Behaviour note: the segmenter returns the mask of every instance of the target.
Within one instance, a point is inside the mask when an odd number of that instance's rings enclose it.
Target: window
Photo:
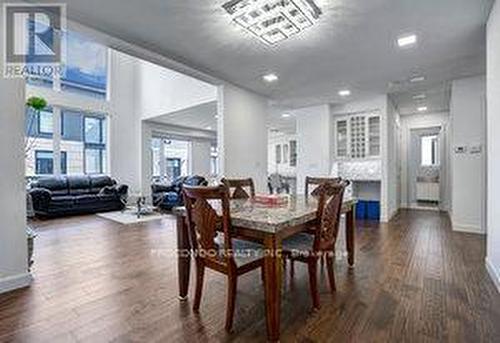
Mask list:
[[[211,147],[210,164],[211,171],[211,175],[218,175],[219,171],[218,166],[218,151],[217,146],[212,145]]]
[[[36,175],[50,175],[54,174],[54,164],[53,151],[48,151],[39,150],[35,151],[36,167]],[[61,151],[61,174],[67,174],[66,153],[67,152]]]
[[[36,68],[27,68],[28,74],[27,80],[26,80],[28,84],[33,85],[44,87],[52,87],[53,83],[52,76],[43,74],[43,68],[40,69],[40,71]],[[49,40],[49,46],[53,42],[54,36],[56,33],[54,29],[47,25],[47,23],[40,21],[30,20],[26,23],[30,28],[30,32],[43,32],[44,40]],[[35,56],[36,51],[43,51],[47,49],[44,43],[41,39],[34,39],[35,47],[34,51],[30,51],[26,57],[26,63],[32,62],[36,55]]]
[[[166,164],[167,170],[167,175],[168,175],[174,180],[179,177],[181,176],[181,159],[179,158],[167,158],[167,166]]]
[[[152,141],[151,145],[152,167],[152,173],[153,177],[158,177],[162,175],[161,168],[161,156],[162,140],[159,138],[153,138]]]
[[[81,112],[67,109],[62,109],[61,126],[61,131],[62,139],[66,141],[83,142],[83,129],[82,124],[85,114]]]
[[[284,144],[283,147],[283,163],[288,163],[289,152],[289,148],[288,144]]]
[[[106,167],[107,155],[106,116],[101,114],[89,114],[85,112],[54,107],[54,111],[50,110],[43,112],[39,115],[31,110],[27,110],[26,137],[26,176],[46,175],[55,172],[53,166],[55,159],[51,152],[56,150],[53,139],[53,134],[60,133],[61,137],[59,148],[63,153],[61,157],[61,173],[70,175],[90,173],[106,173]],[[52,124],[54,115],[60,115],[61,127],[56,129]],[[46,154],[37,154],[37,152],[46,152]]]
[[[101,173],[105,173],[105,165],[106,135],[105,118],[99,117],[85,116],[83,126],[84,130],[85,162],[85,173],[90,174]]]
[[[27,107],[25,115],[25,133],[27,137],[37,137],[42,136],[45,138],[51,138],[54,130],[53,125],[53,112],[52,108],[47,108],[39,112]]]
[[[434,135],[430,136],[421,136],[421,166],[434,166],[439,165],[438,140],[438,135]]]
[[[108,50],[106,46],[93,42],[82,35],[72,31],[62,33],[63,43],[66,43],[66,59],[64,62],[64,72],[60,79],[54,79],[53,75],[31,74],[27,79],[27,83],[34,86],[52,88],[60,82],[60,90],[76,93],[101,99],[106,99],[108,60]],[[36,32],[50,31],[45,23],[35,22],[30,22],[29,25],[35,26]],[[44,49],[40,41],[35,41],[35,49]],[[27,62],[34,56],[28,55]]]
[[[53,132],[53,116],[51,111],[40,111],[40,112],[38,116],[38,132],[41,134],[52,134]]]
[[[65,66],[65,75],[61,79],[61,88],[62,90],[81,94],[98,98],[106,98],[107,78],[107,65],[108,51],[106,47],[91,41],[79,34],[74,32],[68,32],[63,36],[66,38],[67,50],[67,58]]]
[[[41,87],[50,87],[54,97],[58,103],[62,100],[74,109],[67,109],[57,106],[43,111],[39,114],[32,110],[27,110],[25,152],[26,176],[31,177],[41,174],[54,173],[53,163],[60,163],[65,165],[60,172],[70,174],[99,173],[105,173],[107,165],[107,123],[106,116],[101,114],[88,114],[81,106],[87,101],[89,96],[102,100],[107,99],[108,65],[108,48],[92,41],[76,32],[71,31],[62,33],[64,49],[66,53],[63,61],[64,74],[59,77],[30,74],[27,79],[27,83],[37,91],[42,91]],[[33,26],[40,32],[45,24],[31,21],[29,25]],[[53,135],[60,136],[61,140],[56,148],[53,139]],[[54,127],[53,122],[61,122],[60,127]],[[64,153],[51,155],[57,149]],[[71,97],[67,97],[68,92],[76,93]],[[27,56],[28,61],[33,56]]]
[[[84,117],[84,131],[85,143],[96,144],[101,144],[104,142],[103,125],[103,119],[94,117]]]
[[[297,164],[297,143],[295,140],[291,140],[289,143],[290,149],[290,165],[291,167],[295,167]]]
[[[151,154],[152,152],[151,168],[154,180],[161,180],[167,182],[171,182],[180,176],[186,176],[189,172],[189,163],[188,159],[190,150],[190,141],[172,140],[158,137],[154,137],[151,141]]]
[[[189,163],[188,159],[190,148],[190,142],[187,141],[163,139],[164,149],[164,154],[166,162],[166,175],[167,179],[172,181],[181,176],[185,176],[189,173],[188,169]]]
[[[103,150],[96,148],[85,148],[85,174],[99,174],[105,172],[104,167],[105,164],[104,159]]]
[[[281,162],[281,145],[277,144],[275,150],[276,148],[275,155],[276,153],[275,159],[276,157],[276,164],[280,164]]]

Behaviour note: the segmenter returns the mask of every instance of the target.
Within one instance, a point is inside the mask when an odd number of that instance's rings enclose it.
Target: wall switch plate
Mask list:
[[[482,152],[482,147],[479,143],[478,145],[471,145],[469,149],[470,154],[477,154]]]
[[[455,146],[454,148],[454,152],[457,154],[463,154],[467,152],[467,147],[465,146]]]

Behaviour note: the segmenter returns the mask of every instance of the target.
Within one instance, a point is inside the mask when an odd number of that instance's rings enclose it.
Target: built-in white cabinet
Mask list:
[[[337,158],[342,159],[363,159],[369,157],[380,157],[380,116],[377,114],[368,113],[366,114],[355,114],[336,118],[335,123],[335,149]]]

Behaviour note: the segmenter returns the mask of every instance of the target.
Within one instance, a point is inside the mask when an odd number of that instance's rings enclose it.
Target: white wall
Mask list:
[[[399,157],[400,153],[400,116],[391,100],[387,96],[387,122],[386,120],[387,128],[387,153],[387,168],[386,166],[387,174],[387,187],[383,188],[387,192],[385,198],[387,202],[386,218],[389,220],[396,214],[400,206],[400,179],[401,161]]]
[[[297,122],[297,166],[296,170],[297,178],[297,194],[303,194],[305,186],[305,176],[329,176],[331,172],[332,160],[332,119],[330,115],[330,106],[327,104],[293,110],[293,114],[296,118]]]
[[[191,153],[190,157],[191,165],[191,174],[198,175],[206,177],[210,176],[211,167],[210,163],[211,145],[211,141],[193,140],[191,143]]]
[[[450,182],[451,184],[449,153],[450,148],[449,141],[449,112],[441,112],[439,113],[431,113],[411,115],[401,116],[401,148],[400,152],[401,168],[401,178],[400,182],[401,196],[401,206],[405,207],[410,206],[410,196],[408,179],[409,163],[410,133],[412,129],[421,129],[440,126],[443,131],[443,139],[441,143],[445,146],[443,150],[445,153],[441,158],[441,165],[444,175],[441,175],[441,181],[443,187],[441,203],[443,210],[451,210],[451,195]]]
[[[258,192],[266,192],[267,179],[267,99],[253,93],[229,84],[219,87],[219,115],[218,132],[218,138],[220,154],[220,166],[222,174],[227,177],[253,177]]]
[[[27,271],[27,245],[25,227],[26,229],[26,197],[24,176],[25,172],[24,158],[25,88],[24,79],[15,79],[11,80],[0,78],[0,187],[0,216],[1,220],[0,227],[0,294],[13,289],[29,285],[31,278]],[[0,56],[3,56],[3,34],[0,38]],[[0,71],[3,71],[3,65],[0,61]]]
[[[140,113],[136,109],[136,102],[138,101],[136,89],[136,74],[137,60],[125,54],[115,51],[111,51],[110,62],[111,60],[110,81],[110,97],[111,101],[109,113],[110,117],[109,133],[109,154],[110,174],[120,182],[129,185],[131,194],[140,192],[142,187],[141,180],[142,175],[141,164],[141,122]]]
[[[179,106],[191,107],[199,101],[205,101],[204,96],[211,96],[217,88],[197,80],[155,65],[137,59],[122,53],[112,50],[110,58],[111,63],[110,78],[110,102],[106,109],[110,116],[110,145],[109,154],[111,175],[124,183],[129,184],[131,193],[141,193],[146,196],[150,195],[151,173],[151,153],[150,144],[153,133],[192,141],[191,171],[203,175],[210,175],[210,144],[216,140],[216,136],[205,131],[193,129],[186,129],[169,125],[143,121],[143,117],[156,111],[160,114],[164,114]]]
[[[138,99],[137,108],[143,119],[145,119],[195,106],[204,103],[217,100],[217,87],[182,74],[148,62],[140,61],[138,64]]]
[[[488,159],[487,176],[488,188],[487,202],[488,214],[487,225],[488,229],[487,244],[487,258],[486,258],[488,269],[492,278],[496,283],[498,289],[500,292],[500,184],[500,140],[497,135],[500,131],[500,13],[500,3],[497,1],[489,17],[487,28],[487,131],[487,147]]]
[[[451,187],[452,191],[452,221],[454,230],[481,233],[485,233],[485,200],[486,195],[485,186],[485,162],[484,158],[485,138],[485,80],[484,76],[480,76],[453,81],[450,105],[451,131],[451,141],[452,151],[451,155],[452,181]],[[458,146],[465,146],[467,149],[466,153],[456,154],[453,149]],[[470,152],[471,146],[480,146],[483,150],[475,155]]]

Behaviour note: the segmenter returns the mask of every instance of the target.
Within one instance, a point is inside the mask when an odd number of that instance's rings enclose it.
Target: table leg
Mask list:
[[[191,255],[191,246],[189,237],[188,228],[184,216],[177,216],[176,222],[177,230],[177,238],[178,270],[179,292],[179,299],[183,301],[187,300],[188,296],[189,283],[190,279]]]
[[[279,341],[280,335],[280,320],[281,290],[282,265],[281,252],[281,243],[274,237],[272,236],[264,239],[264,245],[266,249],[266,253],[264,261],[264,274],[266,309],[266,318],[268,341],[273,342]]]
[[[348,263],[351,268],[354,264],[355,246],[355,211],[353,206],[346,214],[346,247],[348,254]]]

